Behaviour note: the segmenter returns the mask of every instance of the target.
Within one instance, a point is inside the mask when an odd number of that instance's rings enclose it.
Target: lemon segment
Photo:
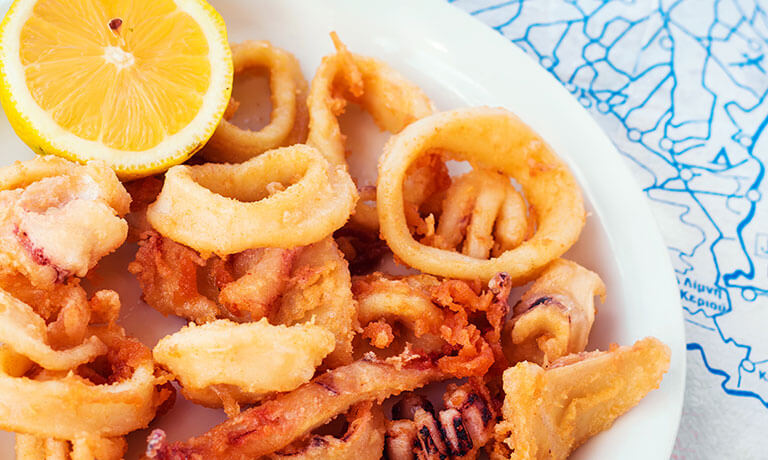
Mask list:
[[[226,107],[232,87],[232,62],[223,19],[203,0],[15,0],[0,27],[0,101],[15,131],[36,153],[57,155],[81,162],[96,159],[106,161],[123,178],[133,178],[156,173],[185,160],[200,148],[213,133]]]

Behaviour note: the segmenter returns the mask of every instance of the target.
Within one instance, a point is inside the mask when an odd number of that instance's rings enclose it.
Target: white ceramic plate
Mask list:
[[[670,457],[680,417],[685,379],[684,334],[677,287],[664,245],[645,201],[613,145],[586,112],[559,83],[515,46],[476,20],[440,0],[385,0],[367,1],[343,0],[267,0],[255,1],[219,0],[211,2],[226,20],[231,43],[251,39],[265,39],[296,54],[309,81],[322,56],[333,52],[328,33],[334,29],[353,51],[381,58],[422,87],[441,109],[480,105],[503,106],[513,111],[543,136],[570,165],[581,185],[591,214],[580,240],[567,256],[600,273],[608,287],[608,303],[600,307],[589,349],[608,347],[608,343],[630,344],[644,336],[656,336],[672,348],[672,365],[662,384],[629,413],[620,418],[610,430],[593,438],[573,455],[574,459],[662,460]],[[128,245],[100,265],[101,286],[115,288],[123,297],[123,326],[149,345],[183,325],[181,319],[164,318],[139,300],[139,286],[125,270],[136,248]],[[197,407],[179,397],[176,408],[157,423],[176,441],[201,432],[224,419],[223,412]],[[353,118],[346,122],[353,152],[364,150],[373,159],[386,136],[378,132],[369,121]],[[31,157],[30,151],[18,140],[4,118],[0,122],[0,164]],[[127,459],[137,458],[143,446],[146,429],[131,436]],[[12,435],[0,431],[0,459],[13,459]]]

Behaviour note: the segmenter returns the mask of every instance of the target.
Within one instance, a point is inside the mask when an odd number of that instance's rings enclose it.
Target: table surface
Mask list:
[[[688,376],[684,410],[673,459],[766,458],[768,415],[768,339],[764,330],[768,320],[768,184],[764,174],[768,153],[768,98],[768,0],[633,0],[604,2],[591,0],[448,0],[521,47],[551,73],[585,106],[607,133],[633,170],[638,184],[649,199],[667,245],[677,275],[686,324]]]

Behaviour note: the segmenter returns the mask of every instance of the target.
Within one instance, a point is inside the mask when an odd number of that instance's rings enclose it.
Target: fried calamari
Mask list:
[[[252,403],[271,393],[289,391],[310,380],[325,356],[335,348],[334,335],[326,329],[317,325],[273,326],[263,319],[257,322],[239,324],[226,320],[219,320],[199,326],[190,324],[179,331],[160,340],[152,351],[157,363],[169,370],[181,385],[182,393],[190,399],[207,406],[221,407],[225,403]],[[227,395],[234,401],[221,400],[222,393]]]
[[[669,366],[670,348],[653,338],[646,338],[629,347],[612,346],[610,351],[572,354],[555,361],[546,369],[529,362],[521,362],[504,372],[504,388],[503,421],[496,426],[495,437],[491,458],[495,460],[565,459],[574,449],[596,434],[609,428],[618,417],[636,405],[650,391],[657,388]]]
[[[306,101],[308,86],[303,76],[297,59],[290,53],[272,45],[267,41],[248,41],[231,45],[235,76],[251,69],[266,68],[269,72],[269,79],[272,107],[270,123],[258,131],[239,128],[228,121],[232,117],[240,104],[232,97],[222,120],[211,138],[201,152],[202,156],[211,161],[217,162],[240,163],[271,149],[303,143],[307,135],[308,113]]]
[[[379,162],[379,176],[377,186],[377,201],[382,235],[395,255],[406,264],[427,273],[453,278],[490,280],[496,273],[507,272],[516,286],[533,279],[544,266],[561,255],[575,243],[585,222],[585,214],[581,192],[575,179],[565,164],[537,134],[511,113],[503,109],[480,107],[438,113],[414,122],[390,139]],[[448,159],[468,161],[474,168],[496,170],[517,181],[536,218],[536,229],[532,236],[516,247],[487,260],[422,244],[415,239],[408,224],[403,185],[408,168],[420,157],[435,149],[441,149]],[[478,236],[487,235],[492,216],[486,213],[480,220]],[[488,241],[482,238],[468,247],[479,254],[488,248]]]
[[[54,157],[38,157],[30,161],[20,162],[0,169],[0,271],[23,273],[36,287],[48,287],[74,276],[83,277],[104,256],[119,247],[126,238],[128,225],[121,217],[128,213],[130,198],[112,170],[98,161],[82,165]]]
[[[505,353],[512,364],[526,360],[544,366],[565,355],[585,351],[596,312],[594,301],[595,295],[605,299],[605,286],[597,274],[573,262],[563,259],[558,259],[548,266],[542,274],[525,293],[514,307],[513,317],[505,327],[503,344]]]
[[[313,380],[288,393],[283,393],[270,400],[243,412],[200,436],[184,442],[164,443],[164,434],[157,429],[150,437],[145,458],[160,460],[179,460],[204,458],[210,460],[244,460],[269,454],[284,448],[340,414],[347,412],[353,405],[370,400],[380,401],[404,391],[409,391],[446,377],[429,358],[404,352],[398,357],[381,360],[371,356],[326,372]]]

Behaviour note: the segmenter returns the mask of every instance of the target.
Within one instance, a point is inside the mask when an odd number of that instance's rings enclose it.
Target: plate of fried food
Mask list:
[[[0,424],[0,458],[27,460],[408,459],[667,459],[671,453],[681,412],[685,377],[684,335],[675,279],[652,215],[615,148],[570,94],[519,49],[483,25],[442,1],[189,0],[98,2],[90,0],[17,0],[7,7],[0,31],[0,97],[6,118],[0,121]]]

